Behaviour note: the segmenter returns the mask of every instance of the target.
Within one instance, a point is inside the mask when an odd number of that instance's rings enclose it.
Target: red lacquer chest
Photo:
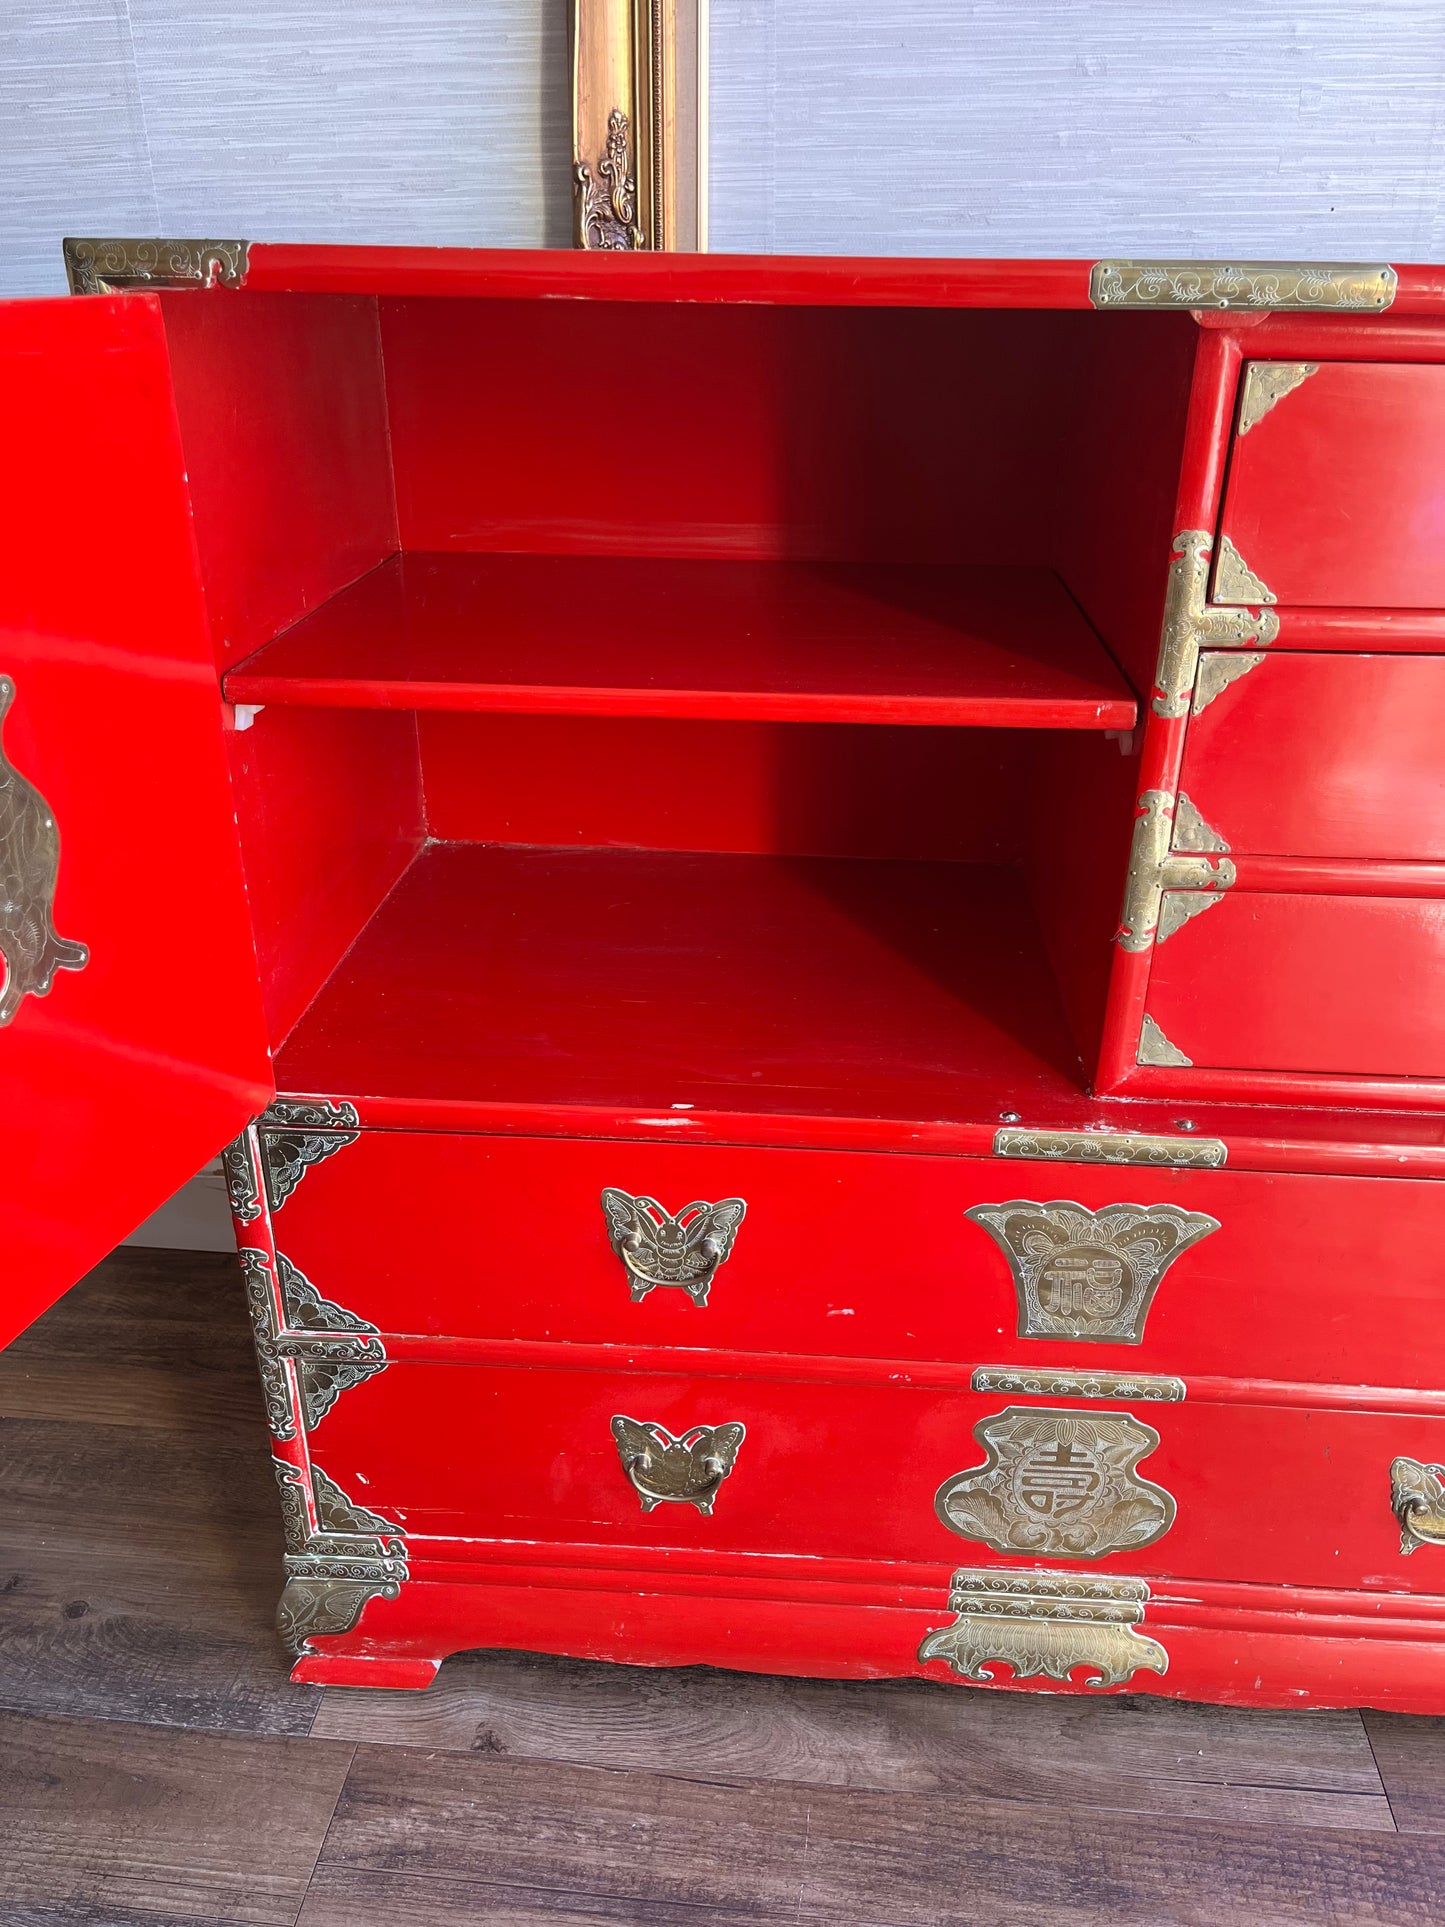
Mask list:
[[[422,1687],[453,1651],[500,1645],[627,1661],[1290,1705],[1360,1703],[1445,1711],[1445,420],[1445,270],[1349,267],[789,260],[72,242],[77,300],[0,307],[10,548],[0,588],[0,1072],[10,1337],[223,1144],[288,1543],[279,1620],[300,1680]]]

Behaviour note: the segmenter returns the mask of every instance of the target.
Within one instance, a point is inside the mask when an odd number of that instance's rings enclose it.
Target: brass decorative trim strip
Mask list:
[[[1236,868],[1228,856],[1175,850],[1177,798],[1170,792],[1151,788],[1139,797],[1116,942],[1129,952],[1146,952],[1160,936],[1159,924],[1166,891],[1219,893],[1232,887],[1236,879]],[[1198,815],[1191,804],[1191,816],[1186,819],[1186,833],[1192,830]]]
[[[1171,1204],[1142,1205],[1122,1202],[1093,1209],[1068,1200],[1041,1202],[1016,1199],[1003,1204],[973,1206],[964,1214],[989,1234],[1007,1259],[1016,1289],[1019,1337],[1130,1344],[1141,1344],[1149,1308],[1166,1271],[1183,1252],[1221,1227],[1216,1218]]]
[[[1142,1623],[1149,1596],[1149,1585],[1141,1578],[962,1568],[955,1571],[947,1608],[958,1616],[955,1624],[925,1636],[917,1652],[920,1663],[939,1658],[964,1678],[976,1683],[995,1684],[994,1663],[1010,1666],[1015,1681],[1043,1675],[1064,1684],[1076,1668],[1089,1667],[1094,1674],[1083,1683],[1095,1689],[1126,1684],[1137,1670],[1166,1674],[1169,1656],[1157,1640],[1133,1630]]]
[[[1192,1067],[1193,1060],[1169,1040],[1153,1017],[1146,1013],[1142,1018],[1136,1060],[1141,1066],[1160,1067]]]
[[[1412,1554],[1419,1546],[1445,1546],[1445,1465],[1423,1463],[1407,1457],[1397,1457],[1390,1467],[1392,1508],[1400,1525],[1402,1555]]]
[[[1237,433],[1241,436],[1248,434],[1278,403],[1318,372],[1320,364],[1312,362],[1250,362],[1246,366],[1242,383]]]
[[[1393,303],[1398,285],[1395,271],[1385,264],[1236,263],[1106,260],[1093,265],[1089,295],[1095,308],[1292,310],[1382,312]]]
[[[356,1132],[360,1127],[360,1118],[355,1105],[346,1100],[323,1098],[297,1098],[276,1096],[257,1121],[261,1128],[286,1128],[310,1131],[326,1130]]]
[[[992,1152],[996,1157],[1087,1164],[1136,1165],[1153,1167],[1219,1169],[1227,1165],[1228,1151],[1225,1142],[1219,1138],[1062,1130],[1041,1130],[1006,1126],[995,1133]]]
[[[1147,1374],[1124,1374],[1072,1369],[1047,1369],[1034,1371],[1023,1368],[995,1366],[975,1366],[970,1385],[974,1392],[1016,1396],[1169,1402],[1182,1402],[1186,1396],[1186,1384],[1180,1377]]]
[[[241,287],[247,275],[249,243],[243,240],[198,240],[111,238],[66,238],[62,244],[71,294],[101,294],[150,289]]]
[[[1138,1461],[1158,1448],[1160,1434],[1126,1412],[1095,1416],[1066,1409],[1011,1406],[973,1426],[974,1437],[986,1460],[947,1479],[934,1497],[940,1522],[961,1536],[979,1541],[1002,1553],[1091,1560],[1147,1547],[1169,1532],[1177,1513],[1174,1496],[1136,1471]]]
[[[1211,605],[1208,598],[1209,559],[1213,536],[1206,530],[1186,530],[1175,536],[1151,707],[1163,719],[1187,715],[1202,648],[1261,648],[1274,641],[1279,632],[1279,617],[1267,606],[1256,615],[1245,608]]]

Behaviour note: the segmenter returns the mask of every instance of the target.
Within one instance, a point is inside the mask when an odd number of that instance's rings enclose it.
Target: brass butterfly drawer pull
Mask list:
[[[726,1198],[716,1203],[694,1200],[673,1216],[654,1198],[608,1187],[600,1193],[610,1244],[627,1272],[631,1299],[636,1303],[658,1286],[683,1289],[697,1307],[705,1306],[717,1269],[728,1257],[747,1208],[741,1198]]]
[[[655,1422],[640,1422],[619,1414],[611,1419],[611,1428],[623,1468],[640,1497],[644,1513],[664,1502],[690,1503],[706,1516],[711,1514],[720,1486],[733,1470],[746,1428],[738,1421],[712,1427],[698,1424],[677,1437]]]

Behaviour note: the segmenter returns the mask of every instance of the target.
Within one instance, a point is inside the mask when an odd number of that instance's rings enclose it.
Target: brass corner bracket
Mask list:
[[[1386,264],[1237,263],[1106,260],[1093,265],[1089,297],[1096,308],[1271,311],[1282,310],[1381,312],[1390,306],[1397,291],[1397,274]]]
[[[249,243],[243,240],[194,239],[66,238],[62,244],[71,294],[101,294],[152,289],[242,287],[247,274]]]
[[[1172,935],[1189,917],[1213,905],[1236,880],[1236,867],[1229,856],[1217,853],[1229,848],[1188,802],[1182,822],[1179,817],[1180,799],[1170,792],[1152,788],[1140,796],[1116,942],[1128,952],[1143,952]]]
[[[307,1470],[289,1460],[272,1458],[281,1498],[287,1550],[284,1562],[286,1578],[277,1611],[277,1627],[286,1649],[297,1658],[308,1653],[312,1638],[352,1631],[369,1601],[375,1597],[396,1598],[408,1574],[405,1533],[396,1524],[352,1501],[313,1461]]]
[[[1211,605],[1208,596],[1212,535],[1206,530],[1185,530],[1175,537],[1151,708],[1162,718],[1180,718],[1188,713],[1202,649],[1258,649],[1274,641],[1279,632],[1279,617],[1267,606],[1254,613],[1249,608]]]
[[[574,242],[579,249],[607,251],[697,250],[706,246],[705,192],[706,56],[699,0],[571,0]]]

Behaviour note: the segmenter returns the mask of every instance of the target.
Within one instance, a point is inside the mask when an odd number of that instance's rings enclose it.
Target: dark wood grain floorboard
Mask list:
[[[1266,1823],[1389,1829],[1394,1823],[1358,1714],[1250,1712],[1143,1697],[1089,1699],[943,1689],[926,1682],[857,1683],[770,1678],[705,1669],[643,1669],[499,1652],[454,1658],[425,1695],[327,1689],[312,1730],[319,1736],[656,1772],[1050,1802],[1066,1790],[1069,1804]]]
[[[299,1927],[362,1927],[405,1920],[410,1926],[560,1918],[844,1923],[852,1927],[1142,1927],[1237,1927],[1242,1920],[1265,1927],[1437,1927],[1445,1904],[1445,1843],[1385,1833],[1218,1824],[1072,1808],[1062,1770],[1055,1805],[731,1782],[700,1769],[694,1780],[398,1748],[360,1747],[348,1775]]]
[[[1398,1714],[1369,1710],[1362,1716],[1393,1812],[1396,1827],[1405,1832],[1445,1834],[1445,1718]]]
[[[38,1420],[0,1420],[0,1489],[6,1496],[0,1567],[0,1704],[27,1710],[72,1711],[91,1717],[135,1718],[189,1726],[297,1733],[308,1731],[320,1691],[292,1687],[273,1625],[283,1546],[265,1438],[249,1440]]]
[[[236,1261],[232,1255],[123,1249],[99,1266],[0,1354],[0,1415],[127,1425],[198,1433],[211,1437],[232,1432],[251,1441],[265,1434],[251,1340]]]
[[[242,1731],[307,1732],[320,1689],[292,1687],[273,1625],[283,1551],[278,1504],[235,1261],[192,1254],[121,1254],[103,1265],[0,1356],[0,1706]]]
[[[9,1927],[54,1920],[70,1927],[129,1927],[129,1923],[247,1923],[249,1927],[292,1927],[351,1760],[351,1749],[340,1744],[182,1732],[115,1722],[0,1714],[0,1919]]]

